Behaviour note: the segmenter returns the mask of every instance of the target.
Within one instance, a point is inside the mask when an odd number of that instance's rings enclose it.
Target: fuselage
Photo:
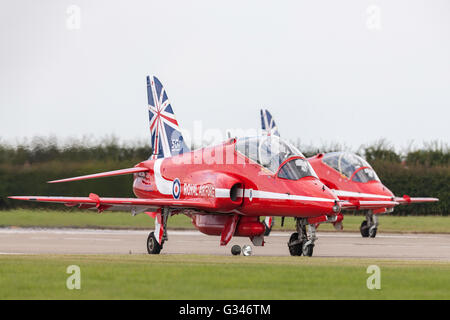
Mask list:
[[[271,170],[237,150],[235,138],[222,144],[197,150],[168,158],[148,160],[138,164],[151,170],[146,173],[136,174],[133,185],[134,194],[140,198],[166,198],[174,200],[174,204],[185,199],[197,199],[199,203],[205,203],[205,210],[196,210],[199,214],[212,213],[233,213],[252,217],[268,216],[315,217],[325,215],[333,215],[337,212],[332,208],[336,203],[337,197],[317,177],[307,176],[294,180],[280,177],[280,169],[289,161],[302,161],[301,157],[291,157],[282,162],[276,170]]]

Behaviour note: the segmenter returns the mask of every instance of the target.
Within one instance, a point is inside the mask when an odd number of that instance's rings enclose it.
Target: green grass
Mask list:
[[[450,264],[443,262],[375,260],[365,259],[312,258],[300,257],[233,257],[178,255],[162,255],[158,256],[140,255],[56,255],[36,256],[0,256],[0,299],[450,299]],[[81,267],[81,290],[67,290],[66,285],[67,274],[66,268],[73,264]],[[370,275],[366,273],[367,267],[374,264],[381,268],[381,290],[369,290],[366,286],[367,279]]]
[[[100,214],[90,211],[75,211],[71,210],[67,211],[37,210],[20,209],[8,211],[0,211],[0,226],[4,227],[8,226],[27,227],[65,227],[88,228],[125,228],[148,229],[153,228],[153,219],[144,214],[140,214],[132,218],[131,213],[115,212],[105,212]],[[379,220],[380,224],[379,228],[380,232],[402,232],[406,233],[410,232],[423,233],[450,233],[450,216],[412,216],[402,217],[398,216],[382,215]],[[194,228],[189,218],[183,215],[177,215],[169,218],[169,229],[192,229]],[[344,222],[344,231],[351,231],[358,232],[360,224],[364,220],[363,216],[345,215]],[[281,228],[281,218],[276,218],[276,222],[274,230],[295,230],[294,221],[291,217],[285,219],[285,226]],[[319,227],[319,231],[334,231],[333,225],[328,224],[324,224]]]
[[[145,214],[140,214],[133,217],[131,213],[117,212],[104,212],[99,214],[95,211],[85,210],[76,211],[72,210],[64,211],[42,210],[19,209],[8,211],[0,211],[0,226],[35,227],[65,227],[88,228],[153,228],[154,223],[152,218]],[[186,225],[191,222],[184,216],[182,217],[173,217],[173,221],[182,219],[182,223],[186,222]]]

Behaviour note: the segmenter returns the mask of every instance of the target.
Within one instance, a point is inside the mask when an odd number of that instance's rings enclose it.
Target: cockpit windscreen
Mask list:
[[[380,181],[378,177],[375,172],[369,164],[369,163],[359,156],[355,154],[344,152],[331,152],[333,153],[328,153],[323,156],[323,162],[339,172],[344,176],[353,181],[365,183],[371,181]]]
[[[276,173],[282,162],[291,157],[295,156],[304,157],[300,151],[289,143],[276,136],[260,136],[258,137],[247,137],[238,139],[236,143],[236,150],[238,151],[250,159],[270,170],[271,172]]]

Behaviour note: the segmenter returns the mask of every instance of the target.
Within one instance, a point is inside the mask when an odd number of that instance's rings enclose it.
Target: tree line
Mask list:
[[[24,141],[15,145],[0,142],[0,209],[10,209],[19,207],[62,208],[57,205],[14,201],[7,199],[7,195],[63,195],[86,196],[91,192],[104,196],[133,197],[131,188],[132,176],[124,176],[61,184],[47,184],[46,181],[62,178],[130,167],[150,157],[151,151],[148,141],[120,142],[116,137],[109,137],[96,141],[88,139],[71,140],[61,145],[55,138],[36,137],[28,141]],[[448,146],[437,142],[427,143],[421,148],[398,152],[383,139],[370,145],[362,146],[355,152],[364,157],[372,166],[384,184],[399,197],[405,194],[412,196],[438,197],[441,201],[431,204],[421,204],[397,207],[393,213],[399,215],[419,215],[432,214],[447,215],[449,210],[450,154]],[[321,152],[339,151],[347,148],[337,145],[328,145],[317,148],[303,145],[298,141],[295,145],[308,157]]]

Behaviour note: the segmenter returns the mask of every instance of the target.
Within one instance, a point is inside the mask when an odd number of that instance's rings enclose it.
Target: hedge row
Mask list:
[[[387,162],[378,160],[379,161],[372,161],[372,166],[385,186],[389,188],[395,195],[399,196],[408,195],[412,197],[435,197],[441,200],[435,203],[407,205],[395,207],[394,214],[401,215],[448,215],[450,207],[450,166],[436,166],[430,167],[422,165],[407,165],[400,163]]]
[[[61,147],[44,139],[30,145],[20,145],[15,147],[0,145],[0,209],[8,209],[20,207],[30,207],[61,208],[61,206],[47,204],[15,201],[7,199],[7,195],[63,195],[86,196],[91,192],[104,196],[127,197],[133,196],[131,187],[132,176],[125,176],[60,184],[47,184],[46,181],[62,178],[130,167],[147,158],[151,153],[145,143],[137,143],[131,146],[121,146],[114,140],[91,145],[80,143]],[[448,148],[436,147],[421,150],[417,150],[401,155],[396,153],[393,149],[381,144],[366,147],[361,151],[372,165],[384,184],[398,196],[406,194],[410,196],[439,197],[440,202],[431,204],[421,204],[396,207],[394,214],[400,215],[415,214],[419,215],[432,214],[447,215],[449,210],[450,161]],[[319,151],[334,151],[329,149],[325,150],[316,149],[304,153],[309,155]]]

